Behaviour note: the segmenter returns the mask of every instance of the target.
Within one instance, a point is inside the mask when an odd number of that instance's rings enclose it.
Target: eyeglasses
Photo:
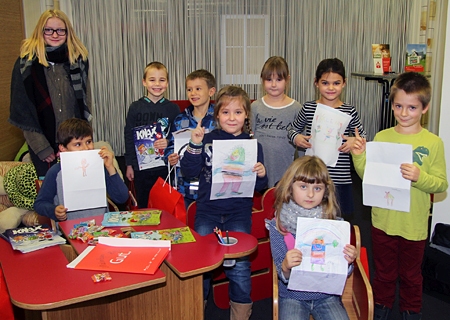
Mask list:
[[[44,28],[44,31],[43,31],[45,35],[52,36],[55,32],[60,36],[64,36],[66,35],[67,29],[60,29]]]

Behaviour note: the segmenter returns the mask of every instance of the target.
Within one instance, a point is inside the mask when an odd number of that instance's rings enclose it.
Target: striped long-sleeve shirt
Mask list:
[[[304,103],[303,107],[293,123],[291,129],[288,133],[289,138],[293,143],[296,136],[302,133],[305,128],[307,136],[311,135],[311,128],[317,105],[316,101],[311,101]],[[349,153],[340,152],[337,162],[335,167],[327,167],[334,184],[351,184],[350,163],[351,159]],[[357,128],[361,137],[365,137],[366,133],[363,128],[358,114],[354,106],[344,103],[336,109],[352,117],[345,131],[344,135],[349,136],[354,136],[355,132],[355,128]]]

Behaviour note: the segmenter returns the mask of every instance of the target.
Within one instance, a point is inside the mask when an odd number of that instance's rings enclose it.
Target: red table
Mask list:
[[[202,274],[216,268],[222,264],[224,258],[235,258],[247,255],[255,251],[257,246],[257,239],[246,233],[230,232],[230,236],[238,238],[238,243],[233,246],[221,246],[213,234],[203,237],[192,231],[197,242],[172,245],[171,251],[158,272],[153,276],[124,273],[110,273],[113,281],[98,283],[94,283],[90,276],[96,272],[85,270],[66,269],[67,260],[60,248],[56,246],[25,254],[13,251],[7,241],[0,241],[0,261],[13,304],[27,310],[39,310],[44,319],[82,319],[86,318],[99,319],[141,319],[145,317],[157,319],[203,319],[203,305]],[[185,225],[166,212],[162,213],[160,226],[133,227],[138,231],[184,227]],[[90,219],[84,218],[59,223],[63,233],[68,234],[75,224]],[[87,245],[78,240],[69,240],[76,253],[82,252]],[[102,216],[95,217],[97,225],[101,223]],[[29,316],[36,317],[32,312],[26,312]]]

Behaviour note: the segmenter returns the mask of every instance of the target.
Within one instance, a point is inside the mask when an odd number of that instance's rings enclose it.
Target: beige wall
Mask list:
[[[24,139],[21,131],[7,122],[9,115],[10,93],[10,86],[11,74],[14,63],[18,56],[21,42],[24,37],[24,28],[22,6],[22,0],[0,0],[0,30],[4,30],[0,34],[0,56],[2,57],[0,61],[0,160],[13,160],[20,147],[23,145]]]

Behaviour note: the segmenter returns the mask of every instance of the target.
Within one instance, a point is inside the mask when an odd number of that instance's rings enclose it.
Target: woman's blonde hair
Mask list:
[[[48,19],[55,17],[63,21],[67,30],[66,33],[66,41],[70,64],[74,64],[80,55],[85,62],[87,60],[88,52],[87,48],[82,43],[80,39],[76,36],[70,20],[64,12],[56,9],[50,9],[43,12],[39,19],[31,37],[23,41],[20,51],[20,58],[28,57],[28,60],[32,60],[37,56],[39,63],[45,66],[49,66],[47,59],[43,30],[46,24]]]
[[[274,205],[276,214],[277,229],[285,233],[285,229],[281,224],[280,219],[280,215],[283,204],[288,203],[293,199],[293,184],[297,181],[301,181],[310,184],[317,184],[321,183],[325,185],[325,192],[321,204],[323,212],[322,213],[322,218],[327,219],[334,219],[341,214],[338,206],[334,184],[324,163],[321,159],[315,156],[307,156],[305,155],[295,160],[288,168],[279,182],[276,187],[276,197]]]

